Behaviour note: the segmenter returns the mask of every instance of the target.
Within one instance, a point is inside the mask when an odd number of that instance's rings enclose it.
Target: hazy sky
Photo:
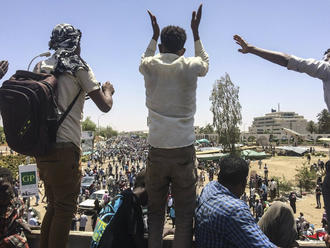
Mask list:
[[[48,50],[48,42],[53,27],[59,23],[70,23],[82,30],[82,56],[92,68],[98,80],[103,83],[108,80],[112,82],[116,90],[113,108],[109,113],[103,115],[90,99],[86,102],[84,116],[91,116],[92,120],[103,126],[110,125],[118,130],[147,130],[144,81],[138,70],[140,57],[151,39],[152,30],[146,10],[150,9],[157,17],[161,27],[172,24],[181,26],[186,29],[188,37],[186,45],[186,56],[193,56],[193,42],[190,27],[191,12],[198,7],[200,1],[192,0],[123,0],[119,1],[103,0],[88,1],[84,0],[57,1],[43,0],[11,0],[1,2],[1,16],[0,59],[10,60],[10,69],[5,78],[9,77],[16,69],[25,69],[32,57]],[[306,58],[322,58],[323,52],[330,47],[330,0],[313,1],[307,0],[278,0],[274,1],[256,0],[205,0],[200,28],[200,37],[210,57],[210,69],[206,77],[199,79],[197,93],[197,111],[194,124],[202,126],[212,121],[209,98],[213,83],[226,73],[229,73],[233,82],[240,87],[240,98],[243,120],[242,129],[247,130],[255,116],[262,116],[280,103],[282,111],[296,111],[309,120],[316,120],[316,114],[326,107],[323,98],[322,82],[306,75],[293,72],[251,55],[243,55],[237,52],[238,47],[231,38],[235,33],[240,34],[249,42],[257,46],[280,51]]]

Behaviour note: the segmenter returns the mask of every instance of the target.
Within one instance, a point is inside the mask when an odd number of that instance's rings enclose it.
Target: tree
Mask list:
[[[205,127],[201,127],[199,131],[199,133],[204,134],[212,134],[214,133],[214,129],[212,125],[208,123]]]
[[[226,73],[225,77],[221,77],[221,79],[216,81],[213,87],[212,92],[210,97],[211,105],[211,111],[213,114],[213,125],[215,128],[219,138],[219,142],[223,145],[225,149],[229,149],[231,153],[235,153],[235,143],[239,142],[240,131],[238,126],[241,122],[242,117],[241,114],[241,106],[239,102],[239,87],[236,87],[232,82],[229,75]]]
[[[98,130],[97,135],[99,135],[108,139],[109,138],[114,137],[112,136],[117,136],[118,134],[119,133],[115,130],[112,130],[114,129],[110,126],[106,126],[108,127],[102,127]]]
[[[82,130],[85,131],[95,131],[96,129],[96,124],[92,121],[90,117],[87,117],[82,123]]]
[[[314,121],[310,121],[307,123],[306,130],[311,133],[311,135],[315,134],[318,130],[318,128],[315,122]],[[315,137],[313,137],[314,143],[315,145]]]
[[[298,168],[296,169],[297,173],[295,176],[299,187],[306,190],[307,191],[309,191],[315,187],[316,182],[316,178],[317,176],[315,170],[313,170],[311,171],[309,167],[304,164],[301,168]]]
[[[310,121],[307,123],[306,130],[312,134],[317,132],[317,125],[313,122],[315,121]]]
[[[330,113],[325,109],[324,109],[317,115],[318,121],[319,133],[330,133]]]

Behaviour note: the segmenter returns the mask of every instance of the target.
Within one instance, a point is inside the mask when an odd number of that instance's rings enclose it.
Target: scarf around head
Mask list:
[[[79,55],[75,54],[76,49],[78,48],[81,36],[81,31],[75,28],[69,24],[59,24],[53,29],[49,44],[49,49],[55,50],[54,57],[56,61],[55,69],[55,73],[62,73],[67,72],[73,75],[80,69],[89,70],[87,64],[83,61]]]

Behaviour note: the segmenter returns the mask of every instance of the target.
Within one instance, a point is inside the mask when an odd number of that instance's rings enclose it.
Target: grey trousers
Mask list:
[[[261,229],[270,240],[273,243],[279,247],[283,247],[284,248],[288,247],[292,247],[297,237],[296,225],[292,209],[290,206],[281,202],[274,202],[271,206],[262,217],[259,221],[258,224]]]
[[[195,161],[195,149],[192,145],[187,147],[171,149],[150,148],[148,158],[146,172],[146,187],[148,194],[148,217],[149,233],[148,248],[162,248],[162,238],[164,223],[166,201],[168,194],[170,182],[172,187],[172,193],[174,197],[176,223],[176,230],[173,244],[173,248],[192,248],[193,224],[193,215],[196,204],[196,194],[197,172]]]

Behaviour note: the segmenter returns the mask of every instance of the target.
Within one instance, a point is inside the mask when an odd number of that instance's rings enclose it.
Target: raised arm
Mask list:
[[[93,101],[102,112],[109,112],[111,109],[113,104],[113,100],[112,95],[113,95],[115,91],[113,85],[108,81],[102,85],[102,92],[100,89],[92,91],[93,92],[88,93],[88,94]]]
[[[209,57],[207,53],[206,53],[200,40],[199,31],[199,25],[201,20],[202,14],[202,5],[201,3],[197,11],[193,11],[192,15],[191,26],[192,31],[195,43],[195,57],[200,57],[201,61],[200,65],[198,69],[198,75],[200,76],[204,76],[207,74],[209,65]]]
[[[157,43],[160,33],[160,29],[156,19],[155,15],[153,15],[148,9],[147,11],[150,17],[153,30],[153,34],[152,39],[156,41]]]
[[[250,53],[254,54],[271,62],[282,66],[287,67],[290,57],[290,56],[284,53],[262,49],[249,44],[243,39],[238,35],[235,35],[234,38],[237,44],[241,46],[241,47],[238,51],[244,54]]]
[[[277,64],[283,66],[287,67],[287,69],[292,70],[303,73],[305,73],[313,77],[323,80],[327,80],[330,76],[330,63],[324,60],[306,59],[296,57],[292,55],[288,55],[284,53],[271,51],[255,47],[249,44],[239,36],[235,34],[234,39],[237,44],[242,47],[238,51],[244,54],[251,53],[259,56],[269,61]]]
[[[145,74],[147,70],[148,62],[149,62],[148,57],[151,57],[155,55],[157,43],[160,33],[160,29],[155,16],[148,10],[149,11],[147,11],[150,17],[151,22],[153,30],[153,35],[151,40],[146,50],[142,56],[139,68],[139,71],[143,74]]]
[[[149,10],[147,11],[150,17],[151,22],[153,30],[153,34],[152,39],[144,54],[143,53],[142,59],[146,57],[154,56],[155,55],[156,47],[157,42],[160,34],[160,29],[156,18]]]

